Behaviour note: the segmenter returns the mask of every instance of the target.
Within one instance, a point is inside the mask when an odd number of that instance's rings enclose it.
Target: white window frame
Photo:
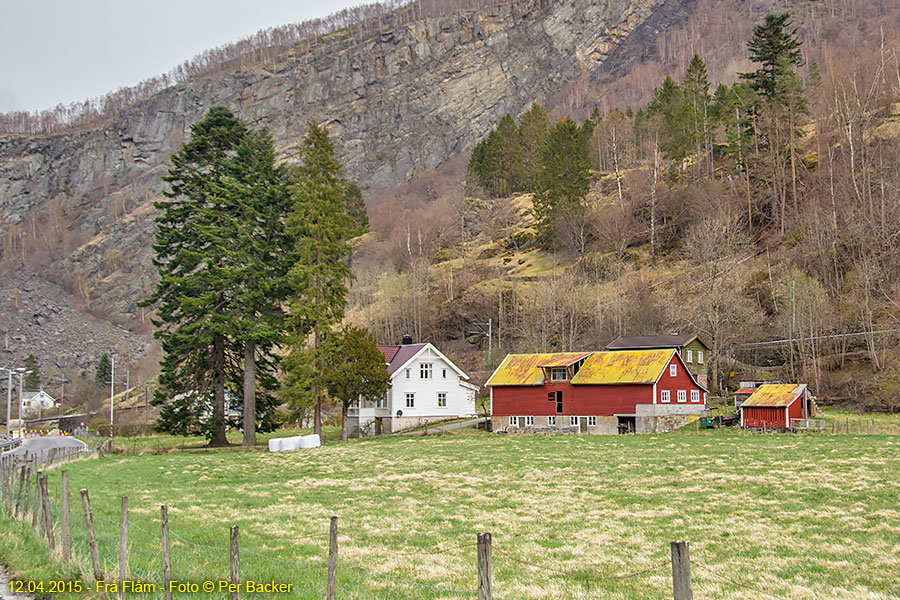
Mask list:
[[[514,427],[518,427],[518,417],[516,416],[509,416],[508,421],[508,425]]]
[[[670,377],[676,377],[677,375],[677,364],[673,363],[671,363],[669,371]]]
[[[660,393],[660,402],[663,403],[670,403],[671,401],[670,391],[668,390],[661,390]]]
[[[693,362],[693,350],[691,349],[686,349],[686,362],[691,363]]]
[[[702,350],[698,350],[697,363],[699,364],[703,364],[704,362],[704,353]]]
[[[597,417],[595,416],[589,416],[587,417],[588,421],[588,426],[596,426],[597,422]]]
[[[427,362],[423,362],[419,364],[420,368],[420,380],[431,380],[433,373],[433,363]]]
[[[548,426],[556,426],[556,417],[555,415],[552,415],[548,416]]]
[[[534,417],[532,416],[526,416],[525,419],[525,426],[529,427],[534,425]]]
[[[437,408],[447,408],[447,392],[437,392]],[[443,399],[443,404],[442,402]]]
[[[406,369],[406,378],[407,380],[411,379],[411,369]]]
[[[406,408],[415,408],[415,392],[405,392],[405,404]]]
[[[561,367],[553,367],[549,370],[551,370],[551,381],[568,381],[568,376],[567,370],[565,367],[559,368]],[[557,373],[562,372],[562,377],[557,377]]]
[[[687,395],[686,390],[677,390],[677,402],[679,403],[683,403],[687,402]]]
[[[375,408],[387,408],[388,400],[388,391],[385,394],[379,397],[375,401]]]
[[[700,391],[692,388],[690,398],[692,403],[699,403],[700,401]]]
[[[572,427],[579,427],[580,423],[579,416],[570,416],[569,419],[569,426]]]

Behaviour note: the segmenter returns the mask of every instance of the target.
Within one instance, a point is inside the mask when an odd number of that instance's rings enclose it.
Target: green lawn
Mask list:
[[[313,450],[280,453],[219,451],[113,456],[68,464],[72,484],[76,550],[85,573],[90,572],[76,490],[89,488],[106,572],[115,572],[120,495],[130,496],[131,576],[159,583],[159,506],[167,504],[172,532],[174,577],[198,582],[226,577],[229,525],[241,526],[242,577],[295,584],[294,594],[241,595],[262,598],[323,598],[329,516],[340,516],[339,598],[468,598],[475,587],[475,536],[478,531],[492,532],[495,598],[671,598],[670,540],[690,540],[695,599],[793,598],[900,599],[900,435],[754,435],[720,430],[666,435],[619,436],[509,436],[477,434],[381,438],[334,444]],[[28,528],[1,520],[0,553],[20,577],[47,578],[72,572],[32,557],[42,555]],[[59,468],[51,471],[51,494],[59,505]],[[601,579],[646,571],[628,579]]]

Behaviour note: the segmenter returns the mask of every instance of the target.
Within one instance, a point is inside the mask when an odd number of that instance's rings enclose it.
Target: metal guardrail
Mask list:
[[[5,452],[16,448],[21,445],[21,439],[14,439],[12,440],[8,440],[4,442],[0,443],[0,452]]]
[[[791,419],[791,429],[810,430],[825,430],[825,419]]]

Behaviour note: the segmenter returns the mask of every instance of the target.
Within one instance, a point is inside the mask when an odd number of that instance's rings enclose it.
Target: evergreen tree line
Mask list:
[[[598,109],[578,127],[568,116],[550,127],[545,109],[536,103],[522,117],[519,127],[508,113],[474,149],[468,167],[469,181],[494,198],[533,191],[539,240],[545,247],[583,252],[592,237],[585,224],[588,210],[585,200],[597,171],[614,173],[619,206],[624,206],[623,169],[653,165],[648,217],[651,221],[659,181],[690,183],[719,176],[742,175],[746,181],[748,227],[776,224],[783,232],[790,207],[796,210],[801,165],[797,142],[803,119],[809,115],[807,91],[819,81],[818,69],[813,61],[808,66],[806,84],[796,70],[805,64],[799,51],[800,43],[788,13],[766,15],[748,44],[750,58],[760,66],[754,72],[742,73],[735,85],[720,84],[712,93],[706,65],[695,53],[679,83],[669,76],[654,91],[651,102],[636,111],[613,109],[603,115]]]
[[[162,407],[158,428],[169,433],[207,435],[211,445],[227,445],[226,430],[230,427],[243,427],[244,445],[254,445],[256,430],[270,431],[279,423],[278,407],[285,402],[294,416],[315,405],[315,432],[321,433],[321,411],[329,365],[322,357],[343,339],[334,329],[341,322],[351,273],[349,267],[350,239],[367,229],[367,218],[359,187],[345,179],[326,130],[312,121],[298,149],[299,165],[276,164],[272,137],[266,129],[250,129],[224,107],[213,107],[202,121],[192,126],[190,140],[171,158],[166,199],[155,206],[163,212],[156,220],[158,228],[154,245],[159,281],[152,295],[142,305],[157,308],[153,319],[163,351],[159,384],[153,403]],[[368,355],[376,351],[372,337],[366,336]],[[285,369],[285,387],[279,390],[279,369]],[[229,418],[239,408],[242,419]]]

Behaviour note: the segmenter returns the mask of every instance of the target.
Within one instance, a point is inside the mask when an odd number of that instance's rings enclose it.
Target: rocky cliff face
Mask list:
[[[382,186],[400,182],[470,147],[506,112],[517,114],[580,75],[594,70],[661,4],[663,0],[517,0],[491,8],[409,23],[363,40],[342,31],[285,54],[274,64],[183,83],[129,108],[115,120],[94,129],[44,137],[0,137],[0,235],[50,203],[58,204],[89,241],[70,256],[54,261],[43,275],[59,281],[76,273],[89,282],[90,301],[123,320],[136,317],[134,304],[154,284],[150,259],[154,212],[151,202],[159,197],[169,155],[181,146],[193,124],[214,104],[226,105],[252,125],[269,127],[284,158],[288,160],[309,119],[327,123],[350,175],[364,185]],[[40,347],[36,340],[26,340],[16,352]]]

